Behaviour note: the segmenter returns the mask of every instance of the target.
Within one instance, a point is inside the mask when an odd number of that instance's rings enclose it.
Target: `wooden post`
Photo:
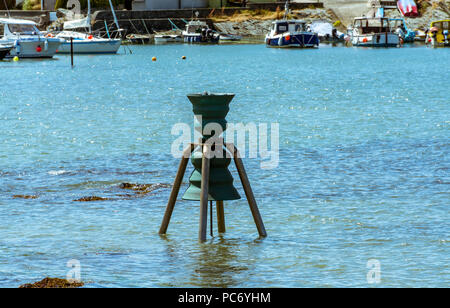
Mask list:
[[[251,211],[253,217],[258,230],[259,235],[262,237],[266,237],[267,235],[257,204],[247,175],[241,158],[239,152],[236,147],[232,144],[227,143],[226,146],[233,155],[235,163],[237,169],[245,192]]]
[[[159,234],[166,234],[167,230],[173,211],[179,191],[186,169],[189,159],[190,154],[191,154],[195,147],[195,144],[190,144],[184,151],[173,186],[166,209],[166,210],[160,229]]]
[[[202,169],[201,173],[202,173],[201,185],[200,206],[200,216],[199,237],[199,241],[203,242],[206,241],[207,227],[208,202],[209,191],[210,161],[210,152],[209,145],[203,145],[202,154]]]
[[[224,206],[224,202],[222,201],[216,201],[217,220],[218,222],[218,232],[221,233],[225,233],[226,231],[225,223]]]
[[[71,66],[73,69],[74,65],[74,54],[73,43],[73,39],[71,36],[70,41],[70,45],[71,61]]]

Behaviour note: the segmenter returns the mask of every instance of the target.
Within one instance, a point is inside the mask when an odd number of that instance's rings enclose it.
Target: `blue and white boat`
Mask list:
[[[408,29],[408,28],[404,19],[405,18],[391,18],[389,20],[391,24],[391,29],[393,29],[399,36],[403,41],[405,43],[411,43],[415,41],[415,37],[416,35],[415,31]]]
[[[298,20],[281,20],[273,22],[272,27],[270,33],[266,37],[265,42],[268,47],[287,48],[317,48],[319,45],[319,38],[317,34],[309,30],[306,22]]]
[[[212,44],[218,43],[221,35],[217,33],[208,27],[208,26],[205,22],[197,20],[192,20],[186,24],[186,29],[182,32],[183,39],[185,43],[214,43]]]

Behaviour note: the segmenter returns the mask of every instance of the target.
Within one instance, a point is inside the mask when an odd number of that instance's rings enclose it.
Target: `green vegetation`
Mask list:
[[[41,8],[40,0],[25,0],[23,4],[23,10],[40,10]]]

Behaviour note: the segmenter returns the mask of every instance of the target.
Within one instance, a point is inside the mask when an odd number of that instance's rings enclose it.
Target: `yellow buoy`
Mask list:
[[[15,62],[19,61],[19,57],[15,56],[13,59],[14,63]]]
[[[157,59],[158,58],[154,57],[152,59],[153,62],[157,61]]]

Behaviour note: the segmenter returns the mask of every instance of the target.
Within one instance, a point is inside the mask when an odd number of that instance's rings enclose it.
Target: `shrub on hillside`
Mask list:
[[[41,9],[41,5],[40,0],[25,0],[23,4],[23,10],[39,10]]]

